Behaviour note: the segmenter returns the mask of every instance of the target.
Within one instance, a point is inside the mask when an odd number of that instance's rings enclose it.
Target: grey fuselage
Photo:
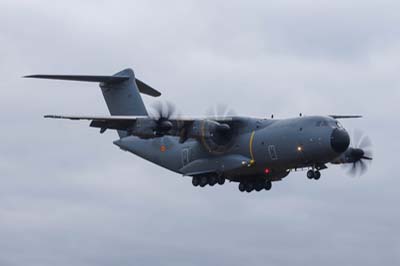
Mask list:
[[[324,165],[336,159],[345,151],[348,147],[338,147],[334,140],[334,132],[348,134],[335,119],[325,116],[305,116],[289,119],[262,119],[242,117],[236,117],[242,124],[232,142],[223,151],[215,152],[209,151],[203,140],[189,139],[181,144],[178,137],[166,136],[150,139],[144,139],[134,136],[127,136],[113,143],[123,149],[170,170],[185,175],[201,174],[201,171],[197,172],[192,169],[208,170],[213,168],[218,175],[222,175],[232,181],[240,181],[246,178],[266,176],[271,180],[279,180],[286,176],[292,169],[307,167],[316,167],[324,168]],[[239,167],[237,161],[242,162]]]

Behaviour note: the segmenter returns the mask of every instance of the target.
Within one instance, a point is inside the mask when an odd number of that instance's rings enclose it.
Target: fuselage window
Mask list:
[[[190,161],[190,153],[188,148],[184,148],[183,150],[182,148],[182,162],[183,166],[187,165]]]
[[[270,157],[272,160],[276,160],[278,159],[275,147],[274,145],[269,145],[268,148],[269,153]]]
[[[317,121],[316,126],[319,127],[327,127],[328,126],[328,122],[326,121]]]

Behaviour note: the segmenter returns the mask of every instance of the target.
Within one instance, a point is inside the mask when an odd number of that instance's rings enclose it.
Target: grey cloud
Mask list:
[[[271,1],[214,1],[210,2],[198,1],[84,1],[7,1],[0,2],[0,70],[2,74],[0,106],[0,181],[0,265],[105,265],[118,264],[189,265],[216,264],[290,265],[295,264],[356,265],[397,264],[400,260],[400,245],[397,226],[400,218],[397,209],[399,181],[395,161],[400,146],[397,140],[399,106],[398,55],[400,50],[397,29],[399,4],[394,1]],[[133,67],[139,77],[163,92],[162,99],[174,101],[182,113],[193,115],[203,115],[207,108],[221,102],[228,103],[238,114],[285,117],[299,114],[360,113],[366,115],[364,120],[343,122],[347,128],[362,128],[373,138],[376,159],[367,175],[356,179],[348,178],[340,167],[331,167],[318,182],[309,182],[302,172],[292,174],[268,193],[241,194],[233,184],[211,189],[194,189],[188,180],[119,150],[112,142],[118,137],[113,131],[100,135],[84,122],[50,121],[41,117],[47,113],[88,114],[108,114],[99,89],[93,84],[27,80],[19,79],[22,75],[40,72],[67,73],[110,74],[126,67]],[[145,101],[149,106],[155,100],[147,97]]]

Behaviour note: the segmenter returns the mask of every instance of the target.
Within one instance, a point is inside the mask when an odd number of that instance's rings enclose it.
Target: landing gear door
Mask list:
[[[182,164],[183,166],[187,165],[190,161],[190,152],[189,148],[186,148],[182,149]]]
[[[273,160],[277,160],[278,158],[276,151],[275,145],[269,145],[268,148],[269,155],[272,161]]]

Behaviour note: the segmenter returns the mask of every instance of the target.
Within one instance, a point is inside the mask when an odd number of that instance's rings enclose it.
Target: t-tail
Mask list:
[[[143,93],[157,98],[161,93],[138,79],[137,80],[132,69],[125,69],[111,76],[76,75],[33,75],[25,76],[25,78],[53,79],[58,80],[83,81],[88,82],[98,82],[103,94],[106,103],[110,113],[113,116],[147,116],[148,114],[140,93]],[[125,137],[127,133],[124,131],[118,131],[120,138]]]

